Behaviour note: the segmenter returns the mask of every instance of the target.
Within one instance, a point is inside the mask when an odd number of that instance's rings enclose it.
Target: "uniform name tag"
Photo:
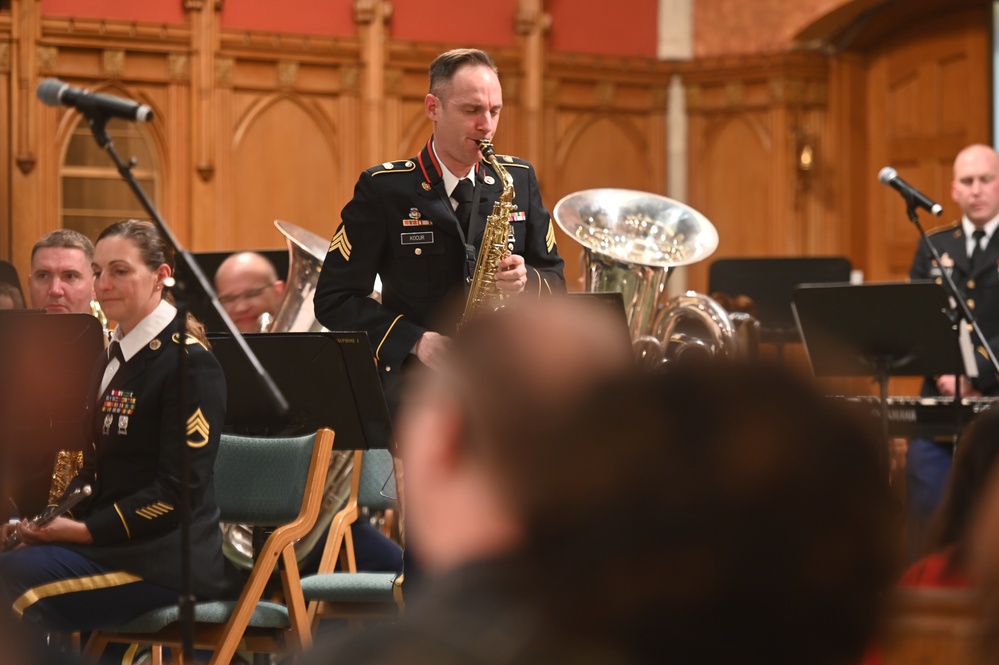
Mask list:
[[[401,241],[402,245],[409,245],[432,244],[435,242],[434,237],[434,232],[430,231],[423,231],[421,232],[405,232],[401,233]]]

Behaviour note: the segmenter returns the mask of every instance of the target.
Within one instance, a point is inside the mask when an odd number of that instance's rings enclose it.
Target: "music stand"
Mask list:
[[[801,284],[836,283],[849,283],[851,273],[851,262],[844,257],[769,257],[765,258],[738,258],[718,259],[711,264],[709,271],[709,294],[721,292],[733,297],[743,295],[752,298],[755,308],[755,317],[759,323],[761,341],[774,344],[781,356],[784,343],[801,341],[791,306],[793,289]]]
[[[946,292],[933,281],[852,285],[801,285],[794,290],[792,304],[795,317],[813,373],[817,376],[872,376],[879,382],[882,432],[885,442],[882,461],[887,466],[888,436],[887,384],[890,376],[918,376],[965,373],[964,362],[959,343],[957,326],[947,314],[950,310]],[[960,418],[960,405],[956,404],[955,415]]]
[[[62,450],[82,450],[91,443],[91,428],[87,403],[94,363],[103,346],[103,332],[96,318],[87,314],[45,314],[43,310],[0,310],[0,430],[3,434],[3,444],[0,448],[0,515],[7,516],[13,499],[21,516],[29,518],[41,512],[47,503],[56,452]]]
[[[278,415],[247,374],[249,367],[241,361],[231,335],[221,333],[208,335],[226,377],[228,394],[225,431],[240,434],[275,436],[303,434],[326,426],[335,430],[335,449],[348,450],[390,447],[391,430],[388,412],[366,332],[317,332],[312,333],[283,333],[245,334],[244,339],[288,399],[291,408],[285,416]]]

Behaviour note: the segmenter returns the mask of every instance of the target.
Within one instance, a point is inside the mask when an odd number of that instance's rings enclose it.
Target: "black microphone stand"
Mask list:
[[[902,193],[906,203],[908,217],[916,227],[920,235],[920,242],[928,250],[939,269],[942,284],[950,297],[951,307],[948,315],[955,324],[960,324],[961,319],[970,326],[985,350],[995,372],[999,375],[999,362],[987,339],[983,334],[976,319],[962,294],[958,290],[951,274],[943,265],[941,256],[936,248],[928,239],[918,217],[917,210],[917,202],[911,192],[906,191]],[[962,422],[960,377],[955,377],[955,390],[954,403],[956,428],[955,433],[955,441],[962,429]]]
[[[82,111],[99,146],[111,156],[119,172],[150,216],[164,240],[173,248],[178,261],[183,263],[203,291],[211,296],[212,304],[244,358],[260,379],[264,389],[279,415],[288,413],[288,404],[280,390],[236,329],[231,319],[219,304],[217,295],[198,265],[188,251],[183,249],[131,172],[137,162],[134,157],[126,164],[115,151],[112,140],[106,130],[109,114],[92,106]],[[186,437],[186,424],[182,411],[180,424],[181,474],[180,528],[181,532],[181,560],[183,588],[179,601],[183,655],[185,662],[193,662],[193,607],[195,602],[191,569],[190,525],[192,520],[190,490],[190,460]],[[179,331],[182,352],[186,337],[187,302],[185,297],[186,285],[174,280],[172,284],[166,284],[173,294],[178,311]],[[179,352],[178,357],[179,400],[182,407],[187,404],[187,353]]]

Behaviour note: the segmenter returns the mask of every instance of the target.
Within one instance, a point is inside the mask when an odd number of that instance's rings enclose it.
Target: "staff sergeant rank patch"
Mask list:
[[[342,225],[332,239],[332,241],[328,251],[331,253],[335,251],[339,251],[345,261],[349,261],[352,248],[351,244],[348,240],[345,229]]]
[[[210,426],[199,407],[196,412],[187,420],[187,425],[186,429],[188,446],[192,448],[200,448],[207,444],[209,439]]]
[[[552,222],[549,220],[549,226],[548,231],[546,237],[546,244],[548,252],[552,252],[556,244],[556,239]]]

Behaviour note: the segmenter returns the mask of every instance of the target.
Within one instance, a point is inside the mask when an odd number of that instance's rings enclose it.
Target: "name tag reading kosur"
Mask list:
[[[402,245],[419,245],[432,244],[435,242],[434,237],[434,232],[430,231],[422,231],[420,232],[405,232],[401,233],[401,241]]]

